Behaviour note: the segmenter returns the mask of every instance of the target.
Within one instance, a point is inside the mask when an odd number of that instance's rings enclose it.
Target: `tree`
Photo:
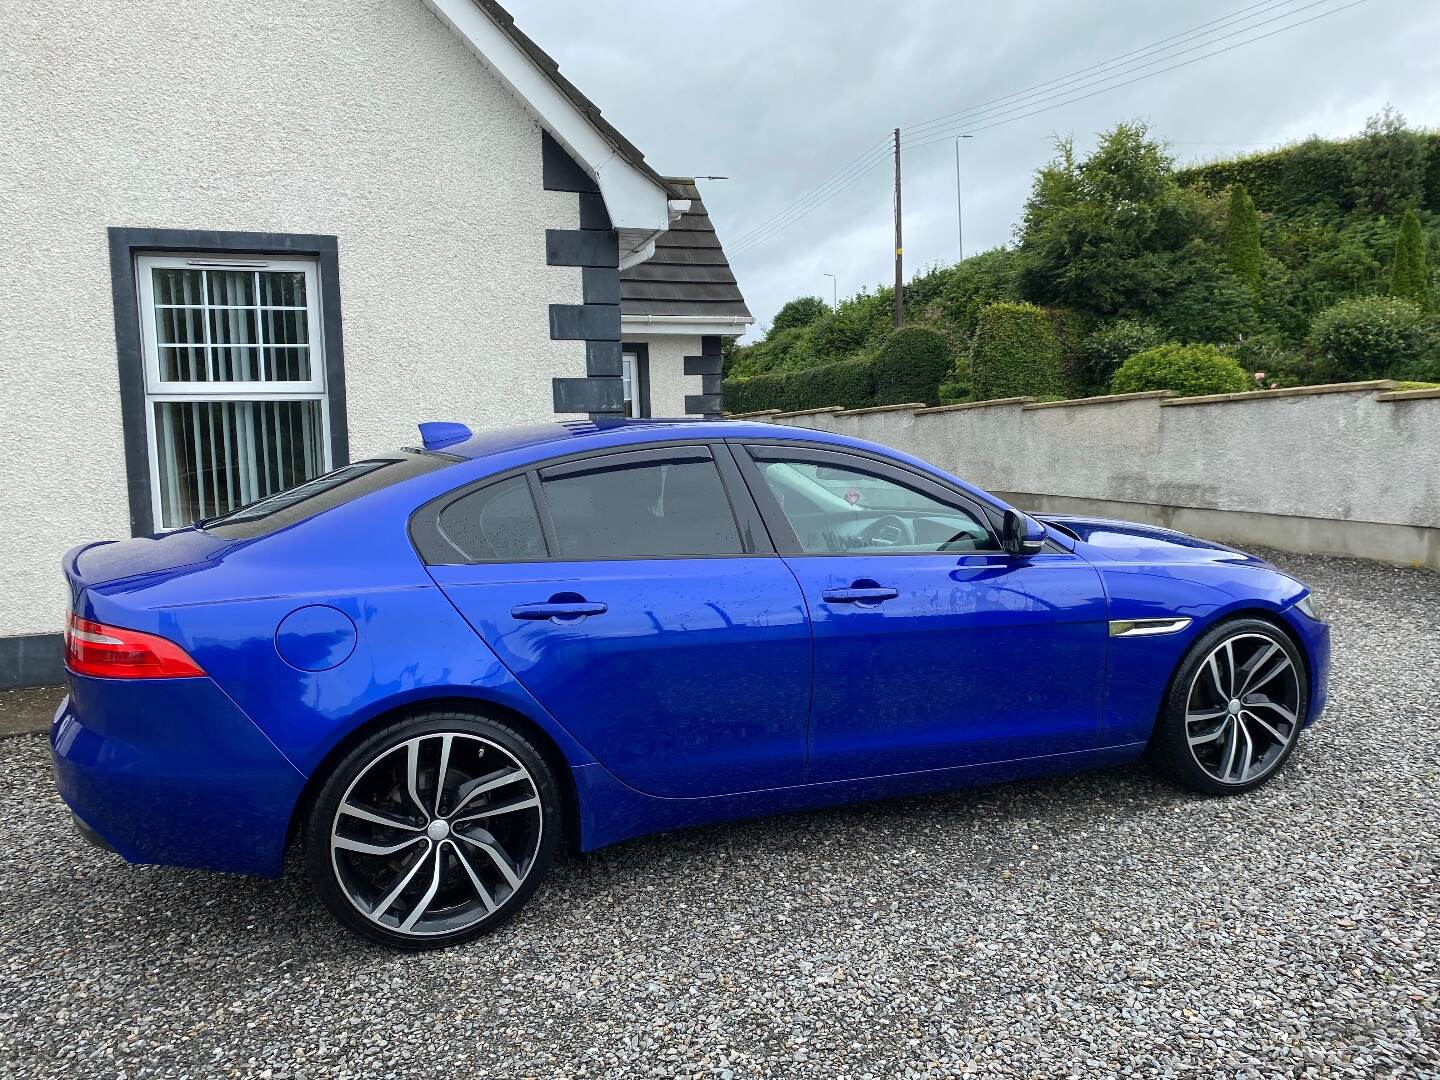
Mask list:
[[[1422,310],[1427,310],[1430,304],[1429,287],[1429,274],[1426,256],[1425,238],[1418,215],[1413,208],[1406,210],[1397,237],[1391,275],[1390,294],[1414,303]]]
[[[1243,184],[1237,182],[1231,190],[1223,243],[1227,263],[1231,271],[1245,286],[1257,301],[1260,297],[1262,261],[1259,219],[1253,202]]]
[[[1426,161],[1426,147],[1422,136],[1409,128],[1403,115],[1387,105],[1382,112],[1369,118],[1351,156],[1349,194],[1357,210],[1384,215],[1396,215],[1420,203],[1424,192]]]
[[[1038,172],[1019,232],[1020,291],[1027,299],[1102,317],[1118,314],[1145,314],[1158,308],[1181,280],[1174,264],[1191,240],[1201,236],[1206,226],[1203,197],[1178,186],[1171,157],[1141,123],[1121,123],[1102,137],[1099,146],[1086,160],[1078,161],[1069,140],[1059,142],[1057,158]]]
[[[809,326],[830,312],[830,308],[822,299],[812,296],[802,296],[787,302],[777,313],[772,321],[769,333],[774,334],[790,329]]]

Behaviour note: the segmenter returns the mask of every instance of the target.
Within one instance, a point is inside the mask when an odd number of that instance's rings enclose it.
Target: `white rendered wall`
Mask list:
[[[702,379],[699,375],[685,376],[683,368],[684,356],[698,356],[701,352],[701,338],[697,335],[670,335],[636,336],[626,333],[625,342],[645,343],[648,347],[651,415],[656,418],[685,416],[684,397],[701,393]]]
[[[351,456],[415,441],[417,420],[454,418],[481,427],[552,418],[552,376],[584,376],[584,343],[549,340],[548,304],[581,302],[581,272],[545,264],[544,229],[578,227],[577,196],[542,190],[540,131],[515,99],[418,0],[249,0],[242,4],[189,5],[166,0],[7,5],[0,43],[0,365],[6,379],[0,414],[0,550],[7,572],[0,636],[60,631],[65,601],[58,560],[77,541],[129,535],[106,226],[337,235]]]

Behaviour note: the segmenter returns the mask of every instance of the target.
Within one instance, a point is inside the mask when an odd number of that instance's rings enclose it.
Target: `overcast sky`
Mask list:
[[[706,202],[760,329],[787,299],[807,293],[830,298],[829,271],[838,277],[840,297],[892,279],[892,168],[887,158],[768,242],[742,247],[741,238],[813,191],[899,127],[907,128],[1076,72],[1251,7],[1251,15],[1170,47],[1195,50],[1118,77],[1155,76],[1026,118],[1014,116],[1054,103],[1036,93],[1010,111],[969,123],[975,137],[960,143],[965,250],[970,253],[1009,242],[1036,167],[1049,160],[1056,135],[1072,135],[1083,150],[1119,119],[1142,119],[1168,141],[1181,162],[1238,154],[1314,134],[1341,136],[1359,131],[1366,117],[1391,102],[1415,125],[1440,127],[1440,3],[1424,0],[1330,0],[1163,2],[1139,0],[1005,0],[1001,2],[926,0],[716,0],[680,6],[657,0],[506,0],[517,21],[663,174],[722,174],[730,180],[702,182]],[[957,259],[955,144],[947,139],[903,154],[906,272]],[[1159,70],[1331,10],[1334,14],[1168,72]],[[1065,96],[1091,93],[1121,67],[1079,77],[1092,82]],[[1149,53],[1121,63],[1139,66],[1163,54]]]

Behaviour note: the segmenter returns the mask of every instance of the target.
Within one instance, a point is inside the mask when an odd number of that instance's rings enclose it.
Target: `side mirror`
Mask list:
[[[1044,525],[1029,516],[1012,509],[1007,509],[1004,514],[1001,533],[1002,548],[1009,554],[1015,557],[1030,557],[1040,553],[1047,533]]]

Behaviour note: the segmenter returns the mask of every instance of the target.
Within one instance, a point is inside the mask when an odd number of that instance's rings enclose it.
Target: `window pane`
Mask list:
[[[739,554],[743,551],[731,510],[714,462],[705,461],[617,468],[544,481],[543,488],[554,524],[560,557],[703,555]]]
[[[284,348],[266,348],[265,353],[266,365],[264,379],[275,381],[305,381],[311,378],[308,346],[295,346]]]
[[[255,302],[255,271],[218,270],[212,269],[206,272],[210,305],[231,306],[236,305],[253,306]]]
[[[989,529],[970,511],[940,501],[907,486],[868,473],[858,468],[783,461],[760,463],[761,473],[803,548],[807,553],[925,552],[993,550]]]
[[[308,343],[308,326],[307,313],[303,310],[266,310],[263,314],[265,326],[266,343],[278,345]]]
[[[171,528],[224,513],[314,477],[322,470],[324,459],[320,400],[294,401],[208,401],[155,403],[155,435],[162,528]]]
[[[260,287],[260,303],[264,306],[282,306],[305,307],[307,303],[304,272],[263,272],[259,273]]]
[[[468,495],[447,507],[440,516],[439,524],[442,535],[465,557],[473,561],[542,558],[547,554],[540,523],[526,478],[521,475]]]
[[[241,307],[210,310],[213,376],[216,381],[253,381],[261,378],[256,335],[257,331],[256,312]]]
[[[160,344],[203,344],[205,340],[204,309],[199,307],[157,307],[155,314],[157,339]]]
[[[179,268],[155,268],[152,272],[152,279],[154,302],[158,304],[197,305],[203,303],[202,271]]]
[[[203,382],[209,379],[204,345],[180,348],[164,347],[160,348],[159,366],[162,380],[172,382]]]

